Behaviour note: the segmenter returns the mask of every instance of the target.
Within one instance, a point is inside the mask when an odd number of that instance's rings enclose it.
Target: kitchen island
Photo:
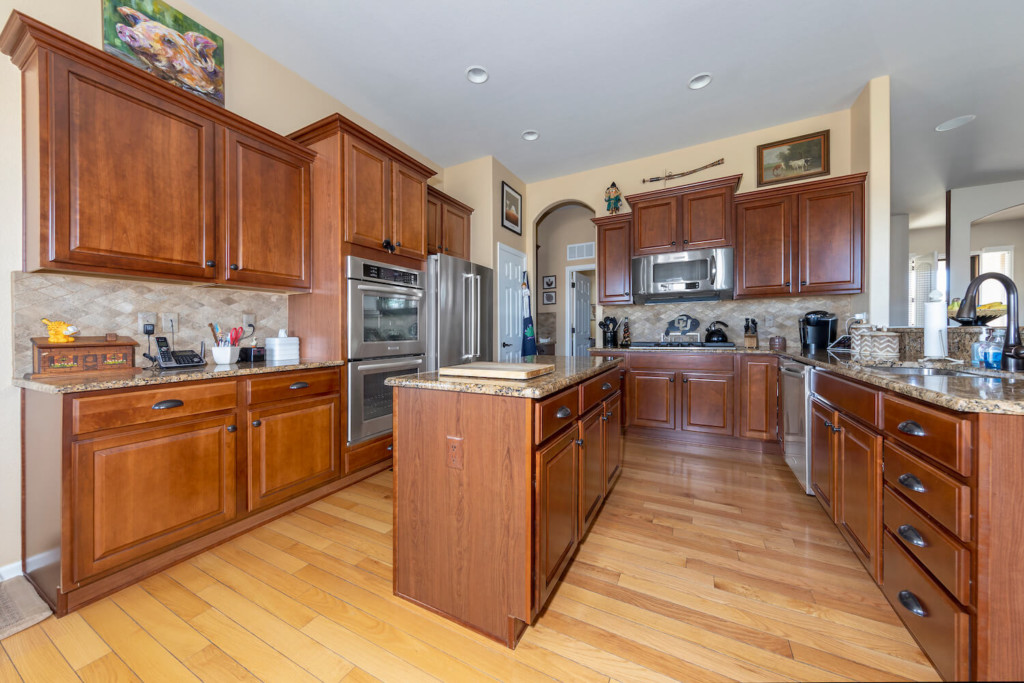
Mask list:
[[[621,471],[621,405],[619,359],[604,357],[540,357],[536,361],[555,364],[554,372],[530,380],[458,379],[427,373],[387,379],[394,388],[394,592],[512,648],[543,607],[566,569]]]

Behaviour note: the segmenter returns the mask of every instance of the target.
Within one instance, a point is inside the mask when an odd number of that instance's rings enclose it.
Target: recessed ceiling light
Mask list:
[[[959,116],[946,121],[936,126],[935,130],[939,132],[949,131],[960,127],[972,121],[976,118],[977,115],[969,114],[967,115]]]
[[[703,72],[696,75],[691,78],[688,83],[688,87],[692,90],[698,90],[703,88],[710,84],[712,80],[712,75],[707,72]]]
[[[477,84],[481,84],[487,81],[489,77],[489,75],[485,67],[477,65],[466,68],[466,78],[472,83]]]
[[[523,140],[530,141],[536,141],[539,137],[539,132],[532,129],[523,131],[522,136]]]

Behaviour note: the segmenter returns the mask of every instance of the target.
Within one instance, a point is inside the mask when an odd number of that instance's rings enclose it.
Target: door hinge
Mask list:
[[[576,282],[572,282],[571,285],[571,287],[575,289],[576,287]]]
[[[574,327],[573,326],[571,331],[574,335],[576,332],[576,328]]]

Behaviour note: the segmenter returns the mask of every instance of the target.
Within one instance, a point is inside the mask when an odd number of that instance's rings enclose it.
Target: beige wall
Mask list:
[[[945,227],[930,228],[914,229],[909,231],[909,250],[911,254],[925,255],[929,255],[933,252],[937,252],[943,256],[945,253]]]
[[[227,108],[284,135],[337,110],[435,169],[438,166],[386,132],[357,115],[340,102],[274,61],[219,24],[183,2],[175,1],[175,7],[222,36],[225,43],[226,95]],[[20,412],[18,391],[11,386],[9,378],[13,376],[12,277],[0,277],[0,338],[8,341],[8,352],[0,354],[0,443],[6,444],[0,450],[0,568],[20,561]],[[7,57],[0,57],[0,161],[0,272],[8,274],[21,268],[22,238],[22,215],[20,73]],[[97,48],[101,47],[101,3],[97,0],[50,0],[46,2],[23,0],[0,0],[0,20],[6,20],[12,10],[17,9]]]
[[[566,275],[566,266],[594,265],[594,261],[568,261],[566,257],[566,245],[596,240],[596,227],[591,220],[594,216],[594,211],[576,204],[572,204],[556,209],[545,217],[537,227],[537,242],[541,247],[537,252],[537,310],[556,313],[556,355],[567,355],[571,352],[566,345],[567,303],[571,294],[570,283]],[[540,282],[545,275],[556,275],[557,296],[555,305],[543,305]],[[597,302],[597,284],[596,277],[592,283],[592,302]],[[618,316],[614,311],[609,314]]]

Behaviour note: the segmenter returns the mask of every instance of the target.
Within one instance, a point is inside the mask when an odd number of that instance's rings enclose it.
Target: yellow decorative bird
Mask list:
[[[76,326],[71,325],[64,321],[51,321],[44,318],[40,321],[46,324],[49,337],[48,341],[51,343],[69,343],[75,341],[73,334],[80,332]]]

